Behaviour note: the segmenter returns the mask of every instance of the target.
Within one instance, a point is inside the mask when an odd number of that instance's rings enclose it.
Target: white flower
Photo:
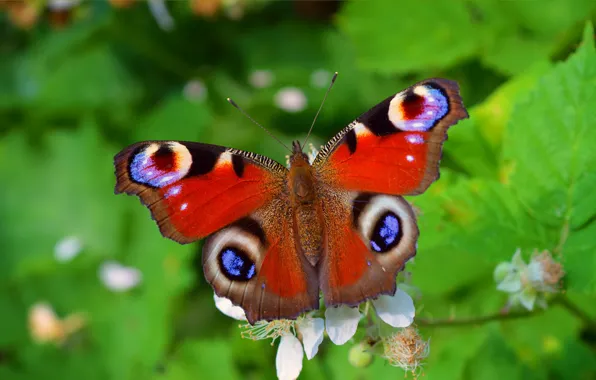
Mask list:
[[[75,257],[81,252],[83,247],[82,243],[80,239],[74,236],[69,236],[64,238],[57,242],[54,248],[54,256],[57,261],[63,262],[67,262],[71,260]]]
[[[521,255],[521,251],[518,247],[512,258],[511,262],[503,262],[497,265],[494,272],[494,278],[497,284],[497,289],[510,294],[508,302],[509,306],[521,305],[527,310],[532,311],[536,302],[542,307],[546,307],[546,302],[544,296],[547,293],[554,293],[558,291],[557,285],[564,275],[564,272],[560,263],[554,261],[549,251],[544,251],[539,254],[536,251],[528,264],[525,263]]]
[[[400,328],[407,327],[411,325],[414,319],[415,313],[415,308],[412,298],[404,291],[398,288],[394,296],[383,295],[372,301],[378,316],[386,323],[393,327]]]
[[[393,327],[407,327],[413,322],[415,314],[414,304],[412,298],[405,292],[398,288],[396,292],[393,296],[383,295],[371,301],[379,317],[386,323]],[[326,325],[326,329],[330,339],[334,343],[338,345],[342,345],[352,338],[358,327],[361,315],[357,308],[352,308],[343,306],[328,308],[325,313]]]
[[[246,320],[245,311],[239,306],[233,305],[230,299],[220,297],[214,294],[214,299],[216,307],[224,314],[228,316],[237,320]]]
[[[324,336],[324,320],[321,318],[316,318],[307,317],[297,320],[297,329],[302,338],[302,342],[304,346],[304,350],[308,360],[312,359],[317,354],[319,345],[322,343]]]
[[[310,82],[313,87],[320,88],[324,88],[328,86],[331,81],[332,76],[333,74],[327,70],[319,69],[320,70],[316,70],[311,74],[310,81]]]
[[[50,0],[47,2],[47,6],[50,10],[55,11],[67,10],[72,8],[78,5],[79,1],[77,0]]]
[[[251,85],[256,88],[265,88],[271,86],[274,80],[274,76],[270,70],[254,70],[249,76],[248,80]]]
[[[100,266],[98,275],[103,284],[109,289],[117,292],[126,291],[138,285],[142,278],[142,274],[138,269],[124,266],[114,261],[107,261]]]
[[[202,101],[206,98],[207,94],[207,89],[202,80],[194,79],[187,82],[184,87],[183,92],[185,98],[190,101],[194,102],[198,102]]]
[[[160,28],[165,31],[170,31],[174,29],[175,23],[166,6],[164,0],[148,0],[148,6],[150,11],[157,23]]]
[[[286,332],[281,338],[276,357],[277,378],[281,380],[290,379],[296,379],[302,370],[302,363],[304,354],[306,354],[308,360],[312,359],[318,351],[318,347],[323,342],[324,328],[324,321],[320,318],[311,318],[309,315],[298,319],[295,324],[295,328],[299,334],[300,339],[290,332]]]
[[[341,304],[340,306],[327,308],[325,312],[325,316],[326,330],[331,341],[337,345],[342,345],[352,338],[356,331],[361,317],[361,315],[358,308],[352,308]]]
[[[303,111],[306,107],[307,103],[307,99],[303,91],[297,88],[293,87],[287,87],[279,90],[275,96],[275,104],[281,109],[285,111],[293,113]]]
[[[324,328],[324,321],[320,318],[312,318],[309,314],[299,317],[296,321],[284,319],[269,321],[258,321],[253,325],[247,324],[243,326],[245,329],[241,334],[243,338],[255,340],[272,339],[272,345],[278,338],[280,341],[276,358],[277,375],[279,379],[296,379],[301,371],[303,358],[305,354],[308,360],[312,359],[318,351],[318,347],[323,342]],[[229,312],[229,309],[226,304],[223,309]]]
[[[293,380],[297,378],[302,369],[303,352],[301,342],[293,335],[289,334],[281,337],[276,358],[276,367],[278,380]]]

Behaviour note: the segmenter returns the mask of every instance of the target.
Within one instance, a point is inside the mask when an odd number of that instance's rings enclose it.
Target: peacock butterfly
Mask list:
[[[449,127],[468,115],[460,97],[457,83],[446,79],[430,79],[418,83],[384,100],[343,129],[328,142],[311,162],[298,141],[294,141],[289,169],[271,159],[254,153],[208,144],[178,141],[144,141],[129,146],[115,156],[116,192],[137,195],[150,210],[163,235],[183,244],[207,237],[203,249],[204,274],[218,296],[225,297],[244,309],[249,322],[296,317],[303,312],[319,308],[319,291],[326,306],[347,305],[353,306],[382,294],[394,294],[396,290],[396,275],[415,254],[419,233],[414,212],[403,196],[423,193],[438,176],[442,145]]]

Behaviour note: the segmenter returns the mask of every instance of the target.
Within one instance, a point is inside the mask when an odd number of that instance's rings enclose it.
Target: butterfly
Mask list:
[[[311,162],[298,141],[293,142],[289,169],[274,160],[255,153],[203,143],[179,141],[144,141],[129,146],[115,156],[116,192],[136,195],[148,207],[163,236],[184,244],[206,238],[202,250],[203,274],[218,296],[227,298],[244,309],[248,321],[293,319],[304,312],[319,308],[321,292],[327,308],[340,305],[356,306],[365,300],[396,293],[396,275],[415,254],[419,232],[412,206],[401,196],[421,194],[438,178],[442,147],[448,127],[469,116],[460,97],[458,83],[445,79],[427,79],[389,97],[356,119],[327,142]]]

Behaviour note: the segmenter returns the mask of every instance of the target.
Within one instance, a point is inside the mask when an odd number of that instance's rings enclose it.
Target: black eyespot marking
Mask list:
[[[391,96],[368,111],[356,120],[364,124],[375,136],[384,136],[399,132],[390,120],[388,116],[390,103],[394,96]]]
[[[212,171],[219,157],[225,150],[224,148],[214,147],[209,148],[211,149],[188,149],[192,157],[192,163],[189,171],[187,175],[188,176],[204,175]]]
[[[350,154],[352,154],[356,151],[357,145],[357,138],[356,133],[354,129],[350,129],[345,136],[345,141],[348,147]]]
[[[358,229],[358,222],[360,215],[364,209],[368,204],[372,198],[374,194],[366,193],[360,193],[352,202],[352,207],[353,225]]]
[[[401,228],[401,222],[396,214],[390,211],[387,211],[379,218],[373,229],[370,243],[373,251],[380,253],[384,253],[389,251],[397,245],[403,236],[403,232]]]
[[[231,281],[247,281],[254,277],[256,273],[255,263],[250,259],[247,253],[236,247],[226,247],[218,254],[218,260],[221,272]]]
[[[232,157],[232,163],[235,174],[240,178],[243,176],[244,168],[244,161],[242,157],[238,155],[233,154]]]

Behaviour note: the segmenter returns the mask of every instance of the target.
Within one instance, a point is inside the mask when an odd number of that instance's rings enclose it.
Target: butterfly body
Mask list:
[[[249,322],[296,317],[302,312],[318,308],[320,291],[327,307],[342,305],[354,306],[367,299],[396,292],[395,276],[415,254],[418,231],[415,216],[410,206],[401,196],[420,194],[437,178],[440,155],[447,128],[467,115],[455,83],[442,79],[431,79],[417,84],[387,99],[357,119],[331,139],[311,163],[298,141],[294,141],[289,169],[268,158],[249,152],[200,143],[167,141],[148,141],[131,145],[115,157],[117,179],[116,192],[138,195],[149,208],[163,235],[184,244],[206,237],[203,249],[204,275],[218,295],[230,299],[245,310]]]

